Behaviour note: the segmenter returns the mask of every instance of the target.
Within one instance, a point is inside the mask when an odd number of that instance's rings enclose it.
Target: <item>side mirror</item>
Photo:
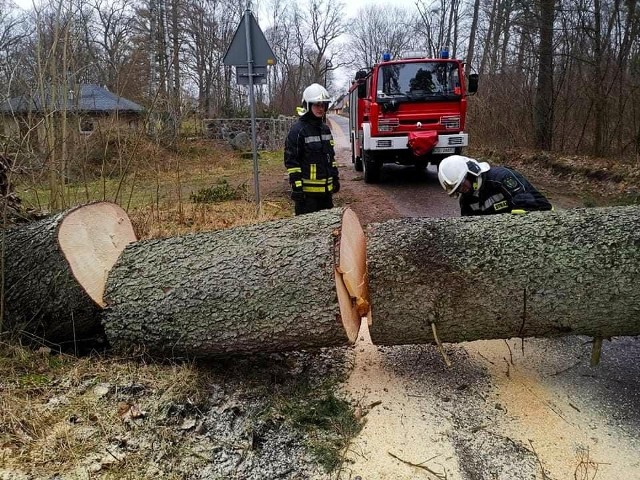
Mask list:
[[[476,93],[478,89],[479,74],[470,74],[468,78],[468,92],[471,93]]]
[[[363,80],[359,80],[358,89],[358,98],[362,99],[366,98],[366,82]]]
[[[367,70],[358,70],[355,75],[355,80],[358,84],[358,88],[357,95],[358,93],[358,98],[362,99],[366,97],[366,78],[368,74]]]

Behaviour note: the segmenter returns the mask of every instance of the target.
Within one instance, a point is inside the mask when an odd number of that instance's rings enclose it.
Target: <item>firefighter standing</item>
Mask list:
[[[462,216],[507,213],[522,213],[527,211],[544,210],[552,210],[552,204],[519,173],[509,168],[498,166],[491,167],[488,163],[482,162],[460,155],[453,155],[443,159],[439,166],[438,175],[441,186],[451,196],[459,196]]]
[[[284,163],[288,173],[291,187],[291,197],[295,204],[295,214],[298,215],[333,208],[332,195],[340,190],[339,176],[335,156],[333,139],[330,128],[325,124],[323,120],[329,105],[329,95],[326,89],[315,82],[303,91],[303,107],[300,118],[291,128],[285,142]]]

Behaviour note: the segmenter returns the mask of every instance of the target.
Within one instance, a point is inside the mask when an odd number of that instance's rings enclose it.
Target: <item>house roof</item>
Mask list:
[[[83,84],[76,90],[70,90],[66,104],[66,111],[115,113],[116,112],[141,112],[145,109],[135,102],[119,96],[98,85]],[[42,102],[40,93],[29,96],[25,95],[12,98],[0,104],[0,113],[22,113],[43,111],[43,104],[47,105],[47,109],[51,107],[50,95],[48,91],[45,95],[45,102]],[[60,93],[55,101],[55,110],[63,110],[62,96]]]

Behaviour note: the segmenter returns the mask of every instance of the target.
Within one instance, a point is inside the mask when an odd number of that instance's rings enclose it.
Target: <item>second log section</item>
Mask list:
[[[503,339],[515,337],[551,337],[569,335],[585,335],[593,337],[634,336],[640,333],[640,207],[628,206],[531,213],[524,215],[505,215],[441,219],[419,218],[395,220],[370,226],[367,233],[367,252],[369,283],[372,308],[370,332],[373,343],[389,345],[435,342],[431,324],[435,324],[441,342],[459,342],[483,339]]]

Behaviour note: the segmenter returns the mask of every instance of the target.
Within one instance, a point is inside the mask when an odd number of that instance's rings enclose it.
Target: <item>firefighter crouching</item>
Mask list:
[[[462,216],[508,213],[516,214],[539,210],[552,210],[552,205],[525,177],[515,170],[500,166],[491,166],[486,162],[479,162],[474,159],[459,155],[453,155],[443,159],[439,165],[438,176],[441,186],[451,196],[459,197],[461,212]]]
[[[330,98],[326,89],[315,82],[303,91],[303,108],[298,112],[302,115],[297,122],[291,127],[285,142],[284,163],[288,173],[291,187],[291,197],[295,205],[295,214],[298,215],[333,208],[332,195],[340,190],[339,175],[335,158],[334,143],[330,128],[325,124],[323,120],[329,105]]]

